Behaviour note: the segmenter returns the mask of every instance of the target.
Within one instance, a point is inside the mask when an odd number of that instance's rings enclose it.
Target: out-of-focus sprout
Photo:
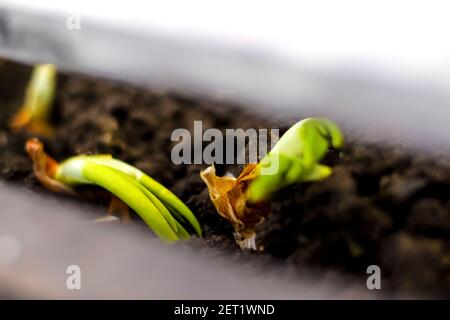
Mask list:
[[[25,129],[33,133],[47,136],[51,136],[53,133],[53,129],[49,122],[50,120],[56,89],[56,67],[51,64],[39,64],[34,67],[29,84],[28,84],[25,95],[25,100],[21,108],[11,121],[10,125],[13,130],[18,130]]]
[[[34,171],[36,176],[44,186],[55,192],[74,193],[72,186],[82,184],[90,184],[99,186],[109,191],[140,215],[141,217],[160,239],[167,241],[172,241],[189,238],[189,234],[182,225],[189,222],[199,237],[202,234],[200,224],[189,208],[169,190],[140,170],[109,155],[80,155],[69,158],[59,164],[45,153],[43,145],[37,138],[27,140],[26,149],[34,164]]]
[[[255,227],[270,211],[269,201],[273,193],[289,185],[302,182],[322,180],[329,176],[332,172],[331,168],[320,163],[330,147],[338,148],[342,147],[344,140],[343,134],[337,125],[330,120],[323,118],[309,118],[298,122],[289,129],[280,139],[271,151],[257,164],[248,164],[237,178],[226,176],[221,177],[216,176],[214,165],[201,172],[201,177],[208,186],[210,197],[219,214],[231,222],[235,229],[235,236],[238,243],[242,248],[260,249],[257,245],[255,239]]]

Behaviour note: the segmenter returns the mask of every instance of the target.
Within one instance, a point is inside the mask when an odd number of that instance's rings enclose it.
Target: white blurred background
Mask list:
[[[39,0],[3,0],[6,5],[38,10],[50,10],[68,14],[77,13],[82,17],[119,25],[124,28],[138,28],[195,40],[216,42],[217,44],[234,46],[244,49],[267,51],[301,64],[326,69],[352,68],[354,72],[372,72],[403,81],[425,81],[448,86],[450,78],[450,43],[448,39],[450,5],[448,1],[386,0],[371,1],[345,0],[288,1],[234,0],[221,1],[199,0],[177,0],[155,1],[130,0],[124,1],[90,0]]]

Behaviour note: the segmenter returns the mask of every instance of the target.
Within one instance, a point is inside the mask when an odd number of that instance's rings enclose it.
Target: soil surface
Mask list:
[[[215,99],[189,97],[170,93],[139,89],[119,83],[84,76],[63,74],[58,76],[58,86],[53,123],[57,133],[53,139],[42,138],[48,152],[58,160],[80,153],[106,153],[137,166],[176,193],[200,219],[205,235],[204,239],[193,238],[181,245],[209,247],[212,257],[232,257],[240,261],[253,260],[261,265],[272,263],[302,272],[307,267],[313,267],[325,273],[330,269],[366,281],[368,265],[377,265],[381,267],[383,291],[435,297],[450,297],[450,158],[431,159],[398,146],[383,146],[357,141],[346,134],[347,145],[340,151],[330,151],[324,162],[333,167],[333,175],[325,181],[291,186],[281,191],[273,197],[271,214],[257,228],[257,239],[265,248],[264,253],[241,252],[235,244],[230,224],[218,216],[198,172],[206,165],[174,165],[171,160],[171,152],[175,143],[170,140],[172,131],[178,128],[186,128],[192,132],[195,120],[203,120],[203,129],[212,128],[280,128],[280,134],[301,118],[283,120],[252,113],[246,109]],[[51,195],[42,188],[32,174],[31,163],[24,151],[24,143],[31,134],[24,132],[12,133],[7,123],[21,105],[25,88],[31,68],[0,60],[0,178]],[[80,191],[83,196],[77,201],[106,208],[110,197],[100,189],[83,187]],[[227,167],[219,166],[218,171],[239,172],[239,166]]]

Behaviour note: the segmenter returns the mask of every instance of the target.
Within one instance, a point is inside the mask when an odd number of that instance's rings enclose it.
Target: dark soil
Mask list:
[[[265,221],[258,226],[258,240],[266,248],[263,254],[241,253],[234,243],[231,224],[218,217],[199,174],[204,165],[173,165],[170,156],[174,143],[169,138],[175,128],[186,128],[192,131],[194,120],[203,120],[203,128],[281,128],[281,133],[300,119],[296,117],[283,121],[260,115],[215,99],[197,98],[140,89],[109,81],[82,76],[64,74],[59,76],[54,122],[57,133],[54,139],[44,139],[47,151],[58,160],[80,153],[109,153],[144,170],[176,193],[200,219],[205,235],[204,239],[193,239],[185,245],[209,247],[213,255],[220,254],[254,260],[261,263],[275,262],[301,271],[305,266],[351,274],[365,282],[367,266],[375,264],[380,266],[383,278],[383,290],[437,297],[450,297],[450,159],[432,159],[397,146],[383,146],[357,141],[348,135],[346,147],[341,152],[331,151],[324,162],[334,167],[333,175],[325,181],[292,186],[280,192],[271,200],[272,212]],[[30,68],[0,61],[0,178],[49,194],[33,177],[30,162],[23,149],[28,133],[10,133],[7,123],[21,103]],[[97,190],[82,188],[83,202],[107,207],[108,197]],[[227,168],[237,173],[239,167]],[[226,168],[218,167],[223,173]]]

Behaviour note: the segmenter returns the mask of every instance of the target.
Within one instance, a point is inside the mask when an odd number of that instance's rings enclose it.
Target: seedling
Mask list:
[[[209,190],[211,199],[218,212],[232,223],[235,229],[235,236],[238,243],[244,248],[256,248],[254,227],[270,212],[269,199],[277,191],[289,185],[302,182],[323,180],[333,172],[331,168],[320,163],[330,147],[338,148],[342,147],[344,140],[342,132],[334,122],[324,118],[309,118],[298,122],[289,129],[280,139],[271,151],[257,164],[248,164],[237,178],[227,176],[221,177],[216,176],[214,165],[201,172],[201,176],[207,185]]]
[[[115,159],[110,155],[80,155],[69,158],[59,164],[45,152],[43,145],[37,138],[27,140],[26,149],[34,164],[34,172],[36,176],[43,185],[53,191],[74,194],[73,186],[83,184],[90,184],[99,186],[107,190],[120,199],[136,212],[141,217],[160,239],[167,241],[172,241],[189,238],[189,234],[181,224],[189,222],[200,237],[202,233],[199,223],[194,215],[186,205],[170,191],[140,170],[122,161]]]
[[[295,183],[321,180],[327,178],[332,172],[331,168],[319,163],[328,151],[330,147],[341,148],[344,141],[343,134],[337,125],[333,122],[324,118],[309,118],[298,122],[289,129],[280,139],[274,147],[260,162],[253,173],[256,177],[249,187],[247,198],[252,202],[258,202],[266,200],[276,191]]]
[[[26,90],[25,96],[25,100],[21,108],[11,121],[10,125],[13,130],[18,130],[25,129],[33,133],[47,136],[51,136],[53,133],[53,129],[49,122],[53,105],[56,87],[56,67],[51,64],[39,64],[34,67],[31,78]]]

